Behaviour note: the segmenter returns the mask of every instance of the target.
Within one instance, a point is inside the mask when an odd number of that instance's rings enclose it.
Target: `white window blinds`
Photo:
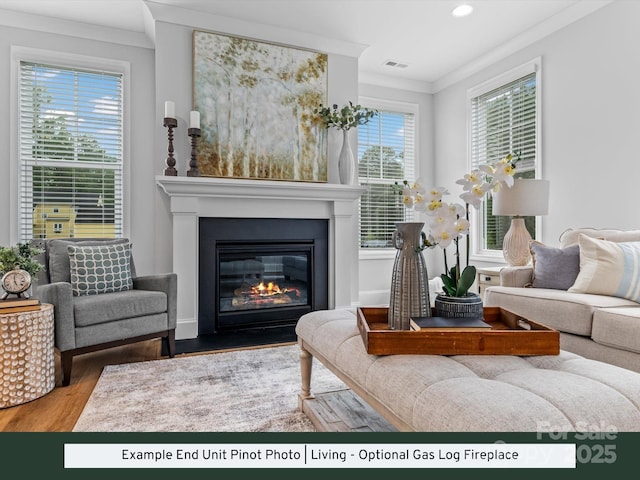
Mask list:
[[[360,248],[392,248],[391,236],[395,228],[395,223],[412,219],[412,211],[408,211],[400,201],[400,196],[395,193],[393,186],[396,181],[401,184],[404,179],[415,180],[415,116],[413,112],[392,111],[379,109],[378,114],[367,124],[358,127],[358,142],[359,182],[368,189],[360,198]]]
[[[517,170],[531,170],[535,168],[536,150],[536,72],[493,90],[471,99],[471,166],[475,168],[481,164],[498,160],[510,152],[520,152],[521,159],[517,164]]]
[[[123,119],[122,74],[68,68],[22,61],[20,65],[19,91],[20,129],[20,206],[20,241],[25,242],[32,238],[71,237],[117,237],[123,234]]]
[[[470,94],[470,167],[475,168],[482,164],[499,160],[510,152],[519,153],[520,159],[516,164],[516,177],[534,178],[537,158],[538,133],[538,68],[531,65],[528,72],[495,88],[489,88]],[[510,218],[492,216],[492,201],[489,195],[478,214],[477,222],[472,223],[479,230],[475,232],[476,244],[475,253],[502,249],[503,239],[510,226]],[[533,239],[535,237],[535,217],[526,217],[525,222]]]

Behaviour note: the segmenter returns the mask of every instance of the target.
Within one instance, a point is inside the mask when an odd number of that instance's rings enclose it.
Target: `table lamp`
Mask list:
[[[529,244],[531,237],[525,226],[523,217],[528,216],[546,215],[548,211],[549,193],[549,181],[538,179],[520,179],[514,179],[514,184],[511,188],[503,187],[500,191],[493,194],[493,201],[492,214],[498,216],[512,216],[510,227],[503,240],[503,255],[509,266],[523,266],[528,264],[531,259]]]

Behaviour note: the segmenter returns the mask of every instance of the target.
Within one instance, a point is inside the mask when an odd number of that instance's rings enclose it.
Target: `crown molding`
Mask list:
[[[324,37],[296,30],[288,29],[216,15],[200,12],[194,10],[157,3],[144,0],[146,5],[154,21],[181,25],[211,31],[249,38],[257,38],[261,40],[284,45],[292,45],[326,53],[348,56],[358,58],[368,45]],[[259,35],[255,32],[259,31]]]
[[[593,1],[580,1],[566,8],[557,14],[490,52],[454,71],[441,77],[433,83],[433,93],[436,93],[468,77],[549,35],[600,9],[614,1],[615,0],[595,0]]]
[[[420,93],[430,94],[434,93],[433,85],[429,82],[418,80],[402,78],[393,76],[363,71],[359,71],[359,76],[358,83],[404,90]]]
[[[154,48],[154,44],[145,33],[100,26],[50,17],[0,9],[0,25],[16,28],[81,38],[105,42],[152,49]]]

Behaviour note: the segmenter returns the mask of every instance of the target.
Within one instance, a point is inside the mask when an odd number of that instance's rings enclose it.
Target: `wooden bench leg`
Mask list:
[[[299,395],[299,408],[302,412],[303,406],[303,401],[312,398],[310,386],[311,380],[313,357],[301,344],[300,349],[301,384],[301,392]]]

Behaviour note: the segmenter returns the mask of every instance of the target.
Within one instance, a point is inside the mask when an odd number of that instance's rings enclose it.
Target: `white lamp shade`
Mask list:
[[[547,215],[548,211],[549,195],[549,181],[538,179],[515,179],[512,187],[503,186],[499,191],[493,194],[492,213],[498,216],[526,216]]]

